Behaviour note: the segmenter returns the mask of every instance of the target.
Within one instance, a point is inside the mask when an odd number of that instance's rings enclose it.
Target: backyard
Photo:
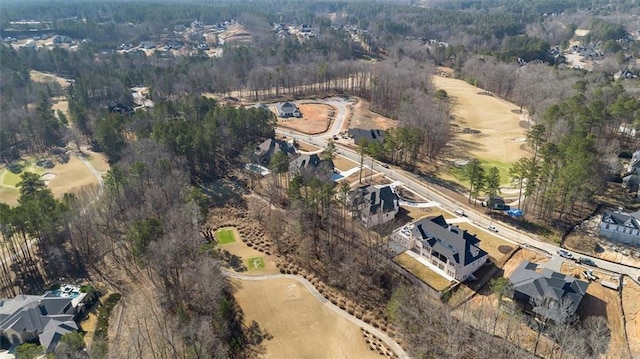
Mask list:
[[[428,285],[438,291],[441,291],[447,288],[451,285],[450,281],[436,273],[420,262],[409,255],[408,253],[404,252],[395,257],[393,261],[414,275]]]

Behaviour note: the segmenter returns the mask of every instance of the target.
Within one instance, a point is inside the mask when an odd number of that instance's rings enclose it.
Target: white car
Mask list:
[[[486,228],[493,232],[496,232],[497,234],[498,230],[494,225],[490,225]]]
[[[454,211],[455,214],[461,216],[465,216],[465,213],[463,209],[461,208],[456,208]]]
[[[573,259],[573,254],[571,252],[561,249],[557,251],[557,254],[562,257],[565,258],[569,259]]]

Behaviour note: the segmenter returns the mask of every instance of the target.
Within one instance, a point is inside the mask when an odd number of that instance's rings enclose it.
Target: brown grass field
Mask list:
[[[358,166],[358,164],[357,163],[342,156],[335,156],[333,159],[334,167],[339,170],[342,171],[346,171],[350,169]]]
[[[369,110],[370,103],[367,101],[359,98],[358,101],[353,107],[353,114],[350,122],[348,126],[350,128],[357,128],[372,129],[376,128],[385,130],[396,127],[398,125],[398,121],[380,115]]]
[[[503,240],[496,236],[485,231],[470,223],[458,223],[456,225],[472,234],[475,234],[480,241],[480,248],[489,253],[489,256],[493,258],[495,263],[501,260],[507,252],[514,248],[514,244]]]
[[[637,299],[640,298],[640,285],[625,277],[625,284],[622,290],[622,304],[626,321],[626,329],[630,352],[632,358],[640,358],[640,301]]]
[[[31,70],[30,73],[30,77],[32,81],[40,83],[51,83],[55,82],[59,84],[62,88],[66,88],[71,84],[68,80],[53,74],[44,73],[39,71]]]
[[[47,173],[55,176],[48,181],[47,185],[51,190],[55,197],[59,198],[67,192],[75,192],[82,187],[92,185],[97,185],[98,181],[91,171],[77,158],[72,156],[68,162],[64,164],[57,163],[54,168],[43,170],[38,168],[38,172]],[[0,187],[0,202],[6,203],[10,205],[16,205],[19,195],[18,189],[14,186],[3,184]]]
[[[292,279],[271,279],[264,281],[232,281],[238,288],[234,296],[243,310],[246,322],[257,321],[262,329],[272,335],[273,339],[263,342],[265,352],[259,357],[266,358],[370,358],[375,359],[380,357],[377,352],[369,350],[364,341],[359,327],[327,308],[311,295],[302,284]]]
[[[487,95],[483,89],[471,85],[461,80],[437,76],[433,76],[432,80],[435,87],[446,91],[453,101],[454,124],[461,130],[465,128],[480,131],[479,134],[457,132],[450,143],[451,155],[452,159],[476,157],[490,161],[495,161],[503,163],[512,163],[522,157],[530,156],[529,152],[523,149],[526,136],[526,129],[520,123],[519,107],[492,95]]]
[[[305,103],[301,104],[297,104],[303,117],[301,118],[278,118],[278,126],[285,128],[287,128],[311,135],[322,133],[327,131],[331,123],[329,116],[331,113],[335,113],[336,110],[330,105],[315,103]]]
[[[450,281],[436,273],[412,257],[405,253],[401,253],[393,259],[393,261],[436,290],[441,291],[445,289],[451,285]]]
[[[251,44],[252,40],[250,33],[241,25],[238,24],[228,25],[226,30],[217,36],[225,42],[240,44]]]

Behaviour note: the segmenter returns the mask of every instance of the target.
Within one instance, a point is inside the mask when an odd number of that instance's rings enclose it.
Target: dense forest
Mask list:
[[[453,68],[453,75],[520,106],[531,126],[527,141],[533,155],[515,162],[510,175],[519,181],[529,218],[564,230],[573,217],[594,206],[593,198],[604,192],[607,182],[620,176],[618,155],[639,145],[637,138],[620,132],[621,125],[637,127],[640,110],[637,87],[613,81],[611,67],[586,71],[559,66],[550,55],[552,47],[568,45],[580,20],[591,30],[585,41],[615,42],[632,31],[608,16],[632,7],[633,1],[544,1],[425,1],[429,7],[412,6],[404,2],[316,1],[189,2],[94,2],[80,1],[3,3],[0,19],[2,38],[25,35],[10,22],[33,18],[50,25],[53,33],[82,40],[75,50],[0,46],[0,160],[7,166],[16,165],[21,157],[43,154],[58,147],[88,145],[106,155],[111,166],[103,190],[93,189],[56,199],[37,174],[23,173],[19,185],[20,199],[15,207],[0,203],[0,224],[3,253],[0,282],[4,296],[44,289],[51,277],[98,276],[126,294],[140,292],[144,286],[160,305],[161,314],[138,325],[147,336],[157,327],[162,344],[135,346],[132,356],[194,358],[250,358],[259,342],[234,301],[234,289],[220,269],[223,260],[207,229],[216,218],[211,213],[238,211],[261,224],[283,258],[315,272],[325,282],[382,313],[408,343],[408,351],[417,357],[471,357],[468,348],[444,345],[455,336],[462,336],[478,350],[472,354],[501,358],[528,355],[516,337],[498,339],[487,331],[480,334],[449,313],[442,303],[430,303],[391,269],[387,259],[374,249],[382,237],[347,217],[346,188],[336,188],[320,178],[303,175],[289,176],[287,159],[276,160],[268,186],[254,191],[269,204],[244,201],[242,195],[252,189],[244,167],[257,143],[275,135],[276,120],[270,111],[233,106],[200,95],[213,92],[232,103],[240,96],[257,101],[352,94],[368,101],[371,110],[397,121],[397,126],[388,131],[385,143],[360,143],[359,152],[418,173],[418,163],[437,164],[449,143],[452,102],[445,91],[436,91],[430,81],[440,65]],[[225,44],[220,58],[196,54],[176,58],[115,52],[120,44],[159,39],[177,25],[187,26],[195,19],[211,25],[230,19],[238,19],[252,36],[251,44]],[[310,23],[321,35],[303,41],[278,38],[271,29],[276,22]],[[631,68],[639,47],[632,43],[625,49],[611,45],[608,60],[618,69]],[[111,111],[132,106],[131,86],[149,86],[154,108],[143,111]],[[32,69],[72,80],[66,90],[56,83],[38,83],[29,78]],[[231,181],[243,187],[221,203],[213,186],[220,181]],[[347,24],[366,30],[369,51],[340,27]],[[108,338],[100,338],[87,355],[97,358],[109,357]],[[575,352],[587,356],[602,351],[593,343],[575,341]],[[68,100],[68,115],[51,110],[53,97]],[[425,341],[416,324],[438,333],[433,341]],[[328,146],[322,157],[332,160],[335,149]],[[446,46],[426,47],[429,40],[445,42]],[[553,339],[560,342],[569,335],[558,332]],[[487,188],[478,177],[476,189]]]

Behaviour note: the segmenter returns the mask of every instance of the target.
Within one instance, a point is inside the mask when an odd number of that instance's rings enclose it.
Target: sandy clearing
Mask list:
[[[585,36],[591,31],[587,29],[576,29],[574,33],[576,37],[577,36],[581,36],[579,37]]]
[[[272,279],[265,281],[248,281],[232,280],[238,287],[235,297],[244,312],[246,322],[256,320],[264,330],[273,335],[273,339],[264,342],[265,352],[262,358],[381,358],[378,354],[371,351],[366,347],[359,327],[331,311],[312,296],[303,285],[292,279]]]
[[[359,98],[358,101],[353,107],[353,115],[347,128],[379,129],[386,130],[390,128],[394,128],[398,126],[398,121],[380,115],[369,110],[370,104],[368,101]]]
[[[622,304],[626,321],[626,329],[630,352],[633,358],[640,358],[640,301],[637,300],[640,298],[640,285],[625,277],[625,284],[622,291]]]
[[[69,116],[68,108],[69,108],[68,102],[65,97],[60,96],[62,97],[55,97],[51,99],[52,103],[52,109],[55,111],[60,111],[65,114],[63,115]]]
[[[32,81],[42,83],[50,83],[55,82],[59,84],[63,88],[67,88],[70,84],[70,80],[63,78],[53,74],[45,73],[39,71],[31,70],[30,73],[30,77]]]
[[[238,24],[228,25],[224,32],[218,34],[218,38],[224,42],[250,43],[252,40],[250,33],[241,25]]]
[[[523,157],[528,157],[529,153],[522,149],[527,132],[525,128],[520,125],[519,107],[492,95],[488,94],[482,89],[471,85],[461,80],[437,76],[433,76],[432,81],[436,88],[445,90],[454,102],[453,111],[454,119],[453,124],[459,126],[449,146],[452,150],[452,155],[457,158],[465,158],[474,157],[506,163],[512,163]],[[464,128],[480,131],[480,134],[468,133],[461,133]]]

